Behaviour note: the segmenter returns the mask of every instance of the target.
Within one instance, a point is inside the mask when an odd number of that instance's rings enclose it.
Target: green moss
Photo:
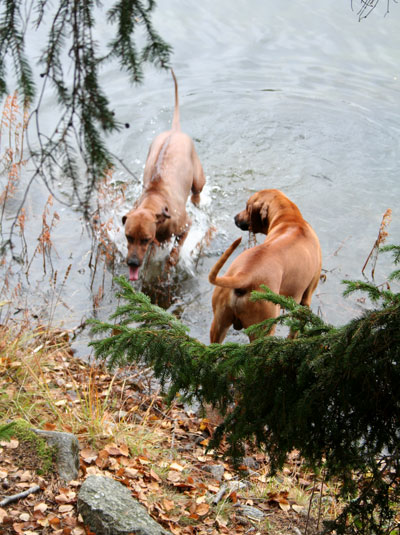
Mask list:
[[[0,440],[4,440],[8,441],[15,437],[19,442],[19,447],[22,453],[20,457],[23,463],[25,458],[30,458],[31,468],[35,470],[39,474],[45,474],[52,471],[56,454],[56,448],[48,445],[46,440],[36,434],[32,429],[29,423],[19,419],[11,423],[0,425]]]

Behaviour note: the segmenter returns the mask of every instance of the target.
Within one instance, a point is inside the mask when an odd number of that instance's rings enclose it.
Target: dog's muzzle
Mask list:
[[[242,230],[245,231],[249,230],[249,223],[246,221],[239,219],[238,215],[237,214],[234,219],[234,221],[237,227],[238,227]]]

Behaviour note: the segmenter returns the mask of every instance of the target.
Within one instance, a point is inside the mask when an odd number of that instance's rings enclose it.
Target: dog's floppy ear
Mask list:
[[[162,211],[156,215],[156,222],[160,224],[161,223],[165,221],[167,219],[171,218],[171,216],[169,213],[168,206],[164,206],[166,207],[163,207]]]
[[[268,212],[269,204],[268,202],[264,202],[261,207],[260,212],[260,216],[263,223],[266,224],[268,223]]]

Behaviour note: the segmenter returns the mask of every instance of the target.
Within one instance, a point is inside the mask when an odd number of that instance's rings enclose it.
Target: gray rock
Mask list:
[[[169,531],[164,530],[156,521],[151,518],[144,507],[132,497],[130,491],[120,483],[110,478],[92,475],[85,480],[78,494],[77,506],[85,524],[97,535],[171,535]]]
[[[265,513],[262,511],[256,508],[246,505],[239,505],[239,508],[242,513],[247,517],[253,520],[260,521],[265,517]]]
[[[215,480],[221,481],[223,477],[224,473],[225,470],[223,464],[218,464],[220,465],[206,465],[202,468],[206,471],[211,473]]]
[[[77,478],[79,469],[79,443],[76,437],[72,433],[49,431],[45,431],[37,429],[33,429],[34,432],[46,440],[49,446],[55,446],[57,452],[56,456],[57,468],[60,477],[66,481],[69,481]]]

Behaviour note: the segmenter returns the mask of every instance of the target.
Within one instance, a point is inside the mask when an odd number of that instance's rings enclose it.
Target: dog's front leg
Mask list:
[[[179,257],[180,251],[188,235],[191,224],[190,219],[185,226],[183,233],[178,236],[176,236],[174,244],[166,264],[167,269],[169,269],[174,266],[175,266],[178,261]]]

